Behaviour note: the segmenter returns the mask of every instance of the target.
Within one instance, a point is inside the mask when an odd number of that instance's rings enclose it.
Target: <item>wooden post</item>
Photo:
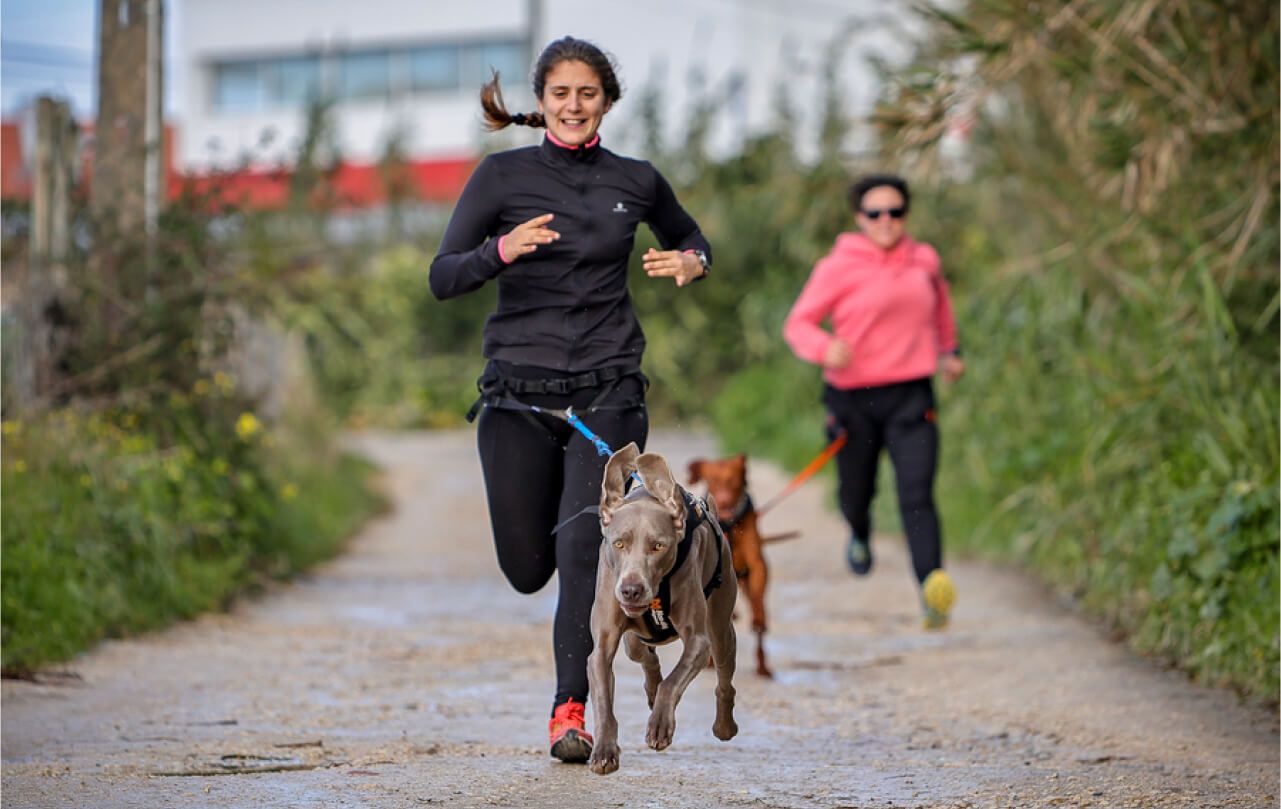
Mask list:
[[[77,130],[67,102],[41,96],[35,103],[36,139],[34,153],[31,230],[27,266],[21,282],[16,309],[18,327],[10,337],[14,345],[5,347],[12,361],[13,398],[5,397],[20,410],[29,410],[44,398],[56,381],[55,364],[59,347],[58,318],[61,296],[65,293],[67,260],[71,244],[71,191],[74,181],[77,156]]]

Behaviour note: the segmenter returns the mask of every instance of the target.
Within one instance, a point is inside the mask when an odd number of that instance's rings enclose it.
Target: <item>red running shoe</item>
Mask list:
[[[549,722],[550,755],[566,763],[586,763],[592,753],[593,737],[585,731],[584,712],[585,706],[571,698],[556,707]]]

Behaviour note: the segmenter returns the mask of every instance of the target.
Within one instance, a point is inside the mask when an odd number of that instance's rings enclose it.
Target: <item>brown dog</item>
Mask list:
[[[595,722],[595,743],[589,764],[592,771],[603,775],[619,769],[619,752],[615,711],[613,661],[621,641],[628,657],[643,666],[645,691],[651,711],[645,739],[649,747],[661,751],[671,744],[676,724],[675,709],[688,685],[706,665],[709,653],[717,671],[715,737],[725,741],[735,736],[738,729],[733,716],[736,639],[732,618],[737,589],[728,544],[717,525],[715,509],[678,486],[665,460],[655,453],[640,454],[634,442],[612,455],[605,468],[599,514],[603,536],[591,622],[594,648],[588,660],[589,687]],[[654,646],[679,638],[683,645],[681,657],[665,679]],[[636,471],[645,484],[625,494],[626,481]]]
[[[706,481],[709,493],[718,505],[720,524],[730,543],[734,567],[738,580],[744,584],[752,612],[752,627],[757,637],[756,656],[758,676],[773,677],[767,664],[763,644],[763,637],[767,628],[765,598],[768,570],[763,551],[764,544],[796,536],[795,532],[763,539],[759,531],[757,512],[748,490],[745,457],[742,453],[728,458],[711,460],[697,458],[688,465],[687,485]]]

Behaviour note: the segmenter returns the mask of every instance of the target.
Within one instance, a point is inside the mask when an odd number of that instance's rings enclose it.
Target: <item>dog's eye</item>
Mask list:
[[[651,544],[651,550],[654,552],[661,552],[667,547],[666,543],[660,542],[655,542]]]
[[[624,549],[624,542],[621,540],[615,540],[613,543],[614,547],[618,549]]]

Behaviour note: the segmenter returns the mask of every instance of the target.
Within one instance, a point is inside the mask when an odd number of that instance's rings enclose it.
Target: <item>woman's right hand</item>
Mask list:
[[[551,213],[535,217],[517,226],[511,231],[503,236],[500,244],[502,257],[509,263],[536,250],[539,245],[548,244],[558,239],[560,234],[544,226],[554,218]]]
[[[830,341],[825,351],[823,361],[823,367],[832,370],[837,370],[846,367],[852,358],[852,352],[847,343],[837,336]]]

